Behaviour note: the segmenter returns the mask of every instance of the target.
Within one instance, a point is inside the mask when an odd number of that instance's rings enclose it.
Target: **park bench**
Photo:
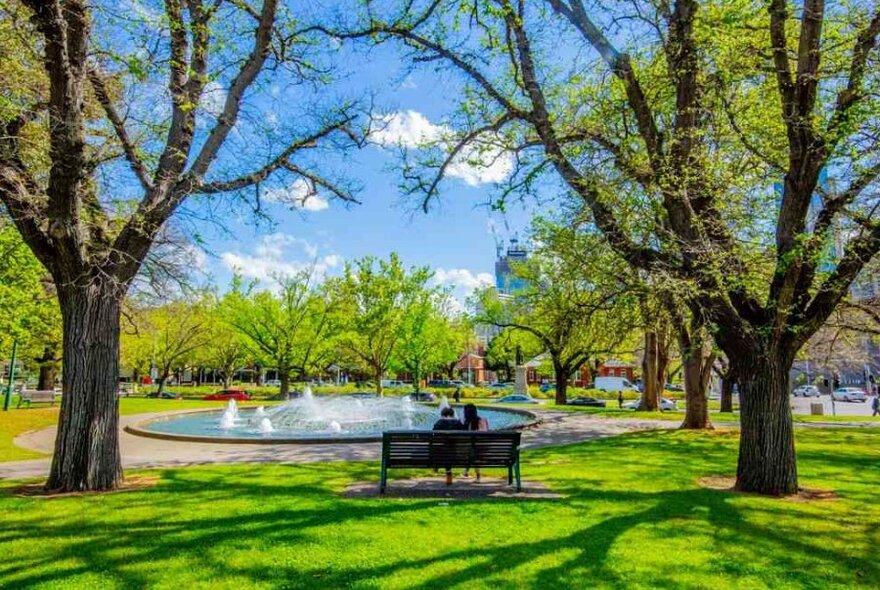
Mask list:
[[[22,390],[19,395],[19,398],[17,408],[21,407],[22,403],[27,403],[29,409],[32,403],[47,403],[54,404],[58,395],[54,390]]]
[[[513,484],[515,478],[517,491],[521,491],[519,452],[521,433],[508,431],[487,432],[479,431],[427,431],[396,430],[383,432],[380,493],[384,493],[387,481],[387,471],[392,468],[423,468],[444,469],[448,467],[472,468],[493,467],[503,467],[508,469],[508,484]]]

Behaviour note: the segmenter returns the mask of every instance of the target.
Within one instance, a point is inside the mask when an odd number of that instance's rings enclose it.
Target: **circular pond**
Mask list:
[[[206,442],[284,443],[373,441],[380,439],[383,431],[395,429],[429,430],[440,415],[437,405],[414,403],[407,397],[381,398],[361,398],[349,396],[316,397],[306,396],[274,406],[251,408],[238,408],[232,400],[225,409],[189,412],[154,418],[126,428],[130,433],[151,437]],[[479,407],[479,413],[488,420],[491,430],[519,429],[537,422],[535,415],[525,411],[503,408]],[[460,418],[462,410],[458,407],[454,410]]]

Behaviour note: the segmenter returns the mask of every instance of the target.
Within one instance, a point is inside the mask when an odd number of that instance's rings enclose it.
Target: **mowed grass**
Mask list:
[[[13,442],[16,437],[26,432],[42,429],[57,424],[59,408],[57,403],[54,407],[43,404],[35,405],[31,408],[24,407],[16,409],[17,399],[16,395],[8,412],[0,411],[0,462],[32,459],[45,457],[45,454],[15,446]],[[143,398],[121,398],[120,403],[120,414],[127,415],[178,410],[182,411],[216,407],[223,408],[227,402],[220,402],[197,400],[170,400]],[[263,402],[241,402],[242,406],[267,404]]]
[[[736,433],[645,432],[570,446],[524,451],[525,480],[539,480],[566,497],[560,500],[346,499],[339,494],[351,481],[377,481],[376,463],[327,463],[307,465],[245,465],[153,471],[161,479],[155,487],[115,494],[47,499],[12,497],[10,483],[0,486],[0,588],[319,588],[390,589],[417,588],[691,588],[695,589],[784,588],[880,588],[880,514],[875,493],[880,485],[880,429],[836,430],[805,429],[797,431],[801,484],[836,491],[837,499],[809,501],[767,498],[702,488],[697,482],[706,475],[731,475],[735,469]]]

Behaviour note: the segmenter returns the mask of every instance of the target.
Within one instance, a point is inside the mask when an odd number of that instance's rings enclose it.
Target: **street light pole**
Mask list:
[[[17,340],[14,340],[11,361],[9,371],[9,381],[7,385],[3,411],[8,411],[10,405],[14,380],[15,374],[15,368],[17,352]]]

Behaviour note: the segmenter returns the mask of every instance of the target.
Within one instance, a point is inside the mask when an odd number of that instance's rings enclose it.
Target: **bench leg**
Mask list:
[[[513,466],[509,466],[508,469],[508,485],[512,485],[513,481]]]
[[[522,488],[521,483],[520,464],[518,460],[515,464],[516,491],[521,493]]]
[[[380,494],[384,494],[386,489],[387,481],[387,470],[383,462],[381,469],[380,480]]]

